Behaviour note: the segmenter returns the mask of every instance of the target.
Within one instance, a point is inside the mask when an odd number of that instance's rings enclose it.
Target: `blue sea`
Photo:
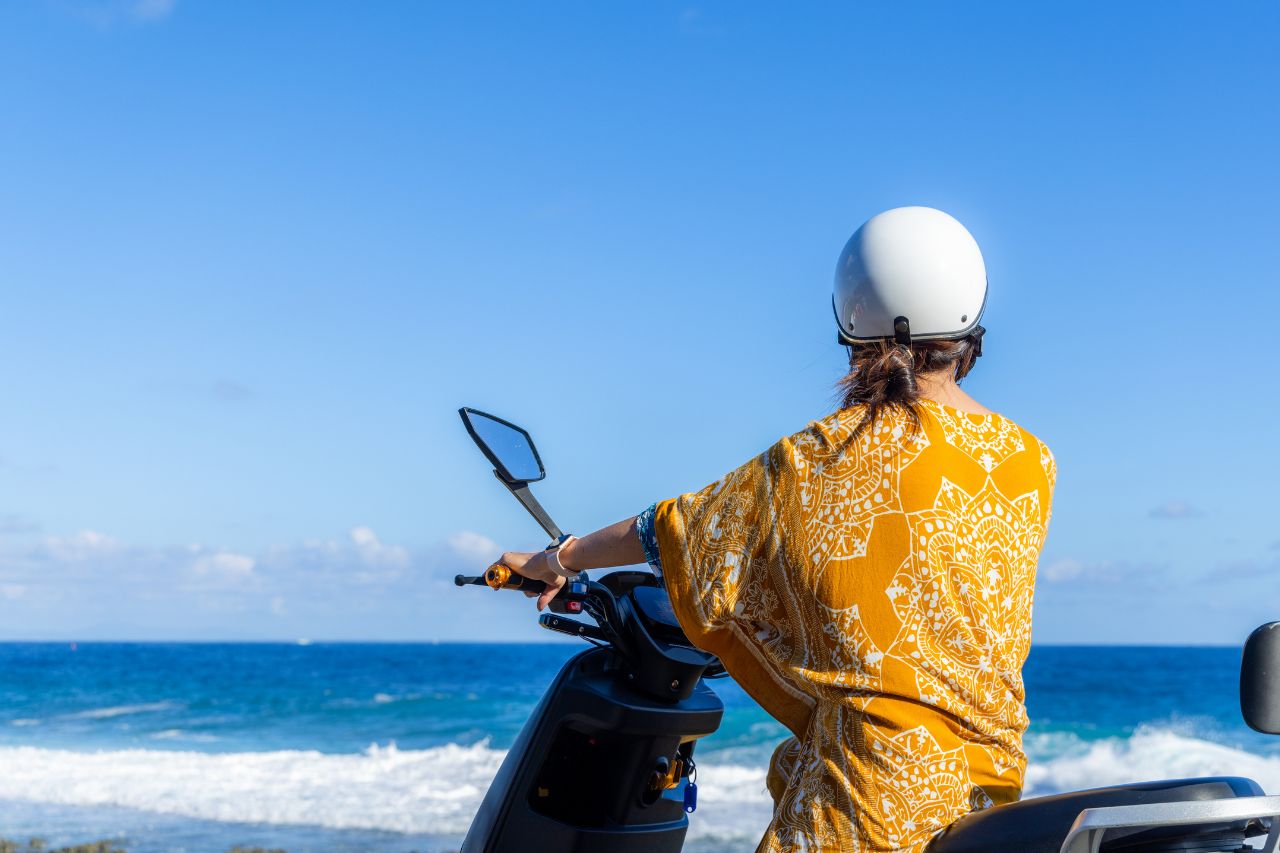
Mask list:
[[[549,680],[577,647],[570,645],[402,644],[81,644],[0,644],[0,838],[42,837],[57,845],[109,838],[133,853],[223,853],[235,845],[310,851],[456,851],[491,776]],[[1280,740],[1250,732],[1241,721],[1237,704],[1237,648],[1035,647],[1026,669],[1031,728],[1027,795],[1144,779],[1228,773],[1251,776],[1272,793],[1280,792]],[[723,727],[698,747],[700,808],[692,817],[688,851],[751,850],[767,822],[770,805],[764,786],[765,761],[785,732],[728,680],[715,683],[727,707]]]

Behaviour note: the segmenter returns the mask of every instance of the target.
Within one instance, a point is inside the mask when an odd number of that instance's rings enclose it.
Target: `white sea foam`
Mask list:
[[[463,835],[505,753],[482,744],[471,746],[449,745],[425,750],[401,750],[393,746],[372,746],[362,753],[333,755],[309,751],[285,751],[219,754],[135,749],[88,753],[30,747],[0,747],[0,799],[92,806],[117,806],[211,820],[322,826],[337,829],[375,829],[417,833]],[[694,832],[718,836],[758,838],[768,820],[769,806],[762,768],[699,765],[700,806]]]
[[[1081,741],[1073,748],[1064,749],[1059,745],[1054,751],[1063,753],[1045,761],[1031,763],[1027,770],[1025,794],[1029,796],[1136,781],[1218,775],[1246,776],[1253,779],[1270,793],[1280,792],[1280,755],[1265,756],[1196,738],[1184,733],[1161,728],[1143,727],[1126,739],[1115,738],[1089,742]]]
[[[218,740],[218,736],[207,733],[194,733],[181,729],[167,729],[155,732],[149,735],[150,739],[159,740],[184,740],[205,743],[212,743]]]
[[[308,750],[218,754],[134,749],[88,753],[30,747],[0,747],[0,799],[92,806],[118,806],[203,819],[453,835],[461,838],[505,753],[482,744],[468,746],[451,745],[421,750],[401,750],[392,746],[373,746],[362,753],[333,755]],[[1185,776],[1226,774],[1251,776],[1269,791],[1280,791],[1280,756],[1263,756],[1164,730],[1142,730],[1131,738],[1078,743],[1028,768],[1028,795],[1131,781]],[[699,763],[699,810],[691,820],[691,837],[740,840],[745,848],[760,838],[771,810],[763,766],[718,762],[710,752]]]
[[[331,755],[308,751],[285,751],[221,754],[133,749],[89,753],[28,747],[0,748],[0,798],[71,805],[119,806],[212,820],[315,825],[333,828],[382,829],[405,832],[464,832],[466,816],[475,809],[503,754],[483,746],[449,746],[412,752],[376,746],[358,754]]]
[[[405,701],[415,701],[422,698],[423,694],[419,693],[409,693],[401,695],[381,693],[374,694],[373,699],[374,704],[379,705],[387,704]],[[439,698],[444,694],[433,694],[435,698]]]
[[[173,710],[181,707],[178,703],[166,701],[159,702],[114,706],[93,709],[61,715],[61,719],[104,719],[134,714]]]

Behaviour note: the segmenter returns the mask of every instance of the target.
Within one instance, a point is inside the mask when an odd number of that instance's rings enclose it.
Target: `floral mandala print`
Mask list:
[[[897,478],[904,462],[928,446],[928,438],[922,433],[906,434],[905,424],[880,421],[854,440],[851,428],[844,428],[836,436],[840,441],[856,442],[858,452],[829,460],[821,459],[805,469],[800,491],[801,506],[814,508],[816,514],[808,521],[810,560],[815,565],[823,565],[832,560],[865,556],[870,528],[878,516],[902,511],[895,500],[899,492]],[[800,438],[797,449],[803,451],[806,438]],[[849,505],[859,508],[859,513],[846,512]]]
[[[680,622],[693,643],[718,655],[741,685],[796,735],[777,749],[768,774],[775,813],[759,851],[922,852],[935,834],[966,813],[1019,798],[1025,764],[1021,737],[1027,726],[1021,669],[1029,649],[1035,570],[1049,521],[1055,466],[1047,446],[1006,417],[971,414],[923,400],[918,427],[903,409],[890,409],[861,432],[862,408],[845,409],[786,439],[710,487],[657,505],[653,525],[667,587]]]
[[[974,429],[975,416],[939,405],[932,408],[943,430],[946,440],[976,461],[989,472],[1001,461],[1011,454],[1025,449],[1021,430],[1011,421],[1000,419],[986,429]]]
[[[884,817],[883,832],[888,843],[896,848],[910,845],[922,835],[927,839],[954,821],[953,809],[946,792],[967,789],[967,763],[961,748],[943,749],[934,738],[927,727],[921,726],[886,739],[872,740],[872,750],[877,760],[885,766],[888,783],[881,793],[880,808]]]
[[[886,591],[907,634],[901,649],[917,661],[918,698],[938,708],[970,717],[983,730],[1023,717],[1021,672],[1022,656],[1030,644],[1029,620],[1011,622],[1000,617],[1007,612],[1030,612],[1033,598],[1034,566],[1041,546],[1039,499],[1034,491],[1011,502],[989,485],[973,497],[944,479],[934,509],[915,514],[915,539],[920,547],[907,560]]]

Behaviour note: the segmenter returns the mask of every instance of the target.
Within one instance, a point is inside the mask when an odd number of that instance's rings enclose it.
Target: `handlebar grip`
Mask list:
[[[526,578],[513,574],[511,580],[502,587],[505,589],[512,589],[524,592],[541,593],[546,590],[547,584],[542,581]]]
[[[499,564],[495,564],[487,569],[483,577],[483,583],[495,590],[507,589],[533,593],[541,593],[548,587],[543,581],[527,578],[514,572],[506,566]]]
[[[512,571],[506,565],[494,564],[487,569],[484,575],[478,576],[455,575],[455,584],[459,586],[472,585],[487,586],[495,590],[509,589],[539,594],[545,591],[548,586],[545,582],[524,577]],[[561,586],[556,596],[552,598],[548,606],[553,613],[578,614],[584,612],[583,598],[587,591],[588,580],[585,571],[572,581]]]

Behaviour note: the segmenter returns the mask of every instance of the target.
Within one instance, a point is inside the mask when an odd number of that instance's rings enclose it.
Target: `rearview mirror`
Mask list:
[[[510,485],[524,484],[541,480],[545,477],[545,472],[535,447],[527,431],[498,417],[465,407],[458,410],[469,434],[493,466],[499,477]]]
[[[1269,734],[1280,734],[1280,621],[1262,625],[1250,635],[1244,646],[1241,668],[1240,691],[1241,708],[1245,720],[1252,729]]]

